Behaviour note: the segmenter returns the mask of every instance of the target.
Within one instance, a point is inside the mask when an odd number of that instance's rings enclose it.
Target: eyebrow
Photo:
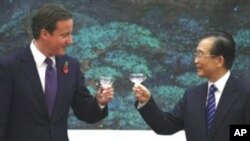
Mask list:
[[[195,51],[197,52],[201,52],[204,53],[204,51],[200,49],[196,49]]]

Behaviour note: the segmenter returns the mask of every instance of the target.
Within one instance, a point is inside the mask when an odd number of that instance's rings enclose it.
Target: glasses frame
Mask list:
[[[219,56],[217,55],[205,54],[201,52],[195,52],[194,54],[194,58],[198,59],[207,58],[207,57],[212,58]]]

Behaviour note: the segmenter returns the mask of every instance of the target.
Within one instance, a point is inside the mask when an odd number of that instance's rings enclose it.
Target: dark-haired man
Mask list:
[[[202,84],[191,88],[186,91],[182,99],[178,102],[173,110],[169,112],[164,112],[157,106],[148,89],[142,85],[135,85],[133,88],[137,101],[136,105],[143,118],[147,123],[156,133],[169,135],[177,132],[181,130],[185,130],[187,141],[229,141],[230,134],[229,130],[230,124],[250,124],[250,92],[249,85],[240,78],[231,73],[230,69],[232,66],[235,55],[235,43],[232,37],[227,33],[219,31],[213,31],[204,35],[197,46],[194,61],[198,76],[207,78],[208,82]]]
[[[97,122],[107,116],[108,112],[107,103],[113,99],[113,87],[103,88],[99,88],[97,92],[96,97],[92,97],[89,92],[84,83],[84,77],[81,72],[79,63],[71,57],[65,54],[65,50],[73,41],[72,37],[73,25],[73,21],[71,13],[63,7],[55,5],[45,5],[37,12],[32,21],[33,40],[29,46],[5,57],[1,58],[0,63],[0,141],[68,141],[67,130],[67,120],[70,107],[72,107],[74,113],[78,119],[91,123]]]

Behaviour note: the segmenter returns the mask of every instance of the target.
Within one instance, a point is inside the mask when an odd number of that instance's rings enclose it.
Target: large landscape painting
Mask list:
[[[133,83],[129,79],[129,74],[136,72],[144,73],[148,78],[142,83],[149,88],[158,105],[165,111],[171,110],[184,93],[187,88],[201,83],[207,80],[197,77],[196,75],[193,62],[195,49],[200,36],[207,31],[215,29],[224,30],[232,34],[237,44],[237,53],[232,72],[238,75],[244,76],[248,81],[250,78],[250,0],[0,0],[0,56],[4,56],[19,48],[25,47],[30,44],[32,39],[30,25],[31,18],[34,13],[40,6],[46,3],[56,3],[62,5],[71,11],[74,17],[74,43],[68,48],[67,53],[78,59],[81,64],[81,68],[86,79],[86,85],[94,96],[98,86],[98,78],[102,75],[112,75],[115,79],[114,85],[115,91],[115,96],[112,102],[108,105],[110,109],[108,118],[94,124],[88,124],[77,120],[71,111],[69,114],[69,128],[76,129],[109,129],[144,130],[149,128],[138,113],[134,105],[135,101],[132,92]]]

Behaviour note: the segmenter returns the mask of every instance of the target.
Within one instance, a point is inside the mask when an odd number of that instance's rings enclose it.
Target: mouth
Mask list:
[[[196,67],[196,71],[202,70],[201,69],[201,67],[197,66]]]

